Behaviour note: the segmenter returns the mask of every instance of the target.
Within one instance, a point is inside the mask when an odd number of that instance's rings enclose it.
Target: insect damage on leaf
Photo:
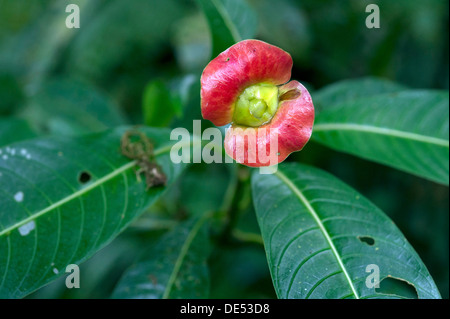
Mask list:
[[[121,139],[121,153],[125,156],[136,161],[136,164],[140,167],[136,172],[136,176],[139,181],[140,179],[140,174],[144,173],[146,180],[146,190],[152,187],[158,187],[156,186],[166,185],[167,178],[161,168],[156,162],[153,152],[154,149],[153,144],[149,138],[142,132],[135,130],[131,130],[124,133]]]

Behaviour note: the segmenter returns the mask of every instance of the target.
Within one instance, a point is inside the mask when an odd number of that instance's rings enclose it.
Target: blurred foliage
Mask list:
[[[125,123],[192,128],[192,119],[200,119],[199,76],[211,57],[212,48],[208,23],[194,0],[47,0],[43,1],[3,0],[0,4],[0,145],[40,135],[57,134],[76,135],[101,130]],[[449,2],[442,0],[350,0],[346,1],[328,0],[249,0],[242,4],[252,11],[240,26],[242,38],[253,37],[272,43],[288,51],[294,59],[293,78],[306,84],[314,99],[314,91],[339,80],[370,76],[413,88],[449,89]],[[144,242],[148,246],[151,238],[157,239],[178,220],[207,211],[225,209],[235,211],[237,235],[225,241],[222,228],[213,228],[217,246],[211,253],[211,297],[255,298],[275,296],[263,250],[257,239],[245,241],[249,234],[257,234],[258,230],[251,202],[247,167],[238,170],[239,187],[234,190],[233,175],[222,167],[196,164],[187,170],[179,181],[132,227],[81,267],[86,275],[84,288],[79,290],[61,290],[63,278],[30,296],[64,298],[109,297],[120,276],[140,254]],[[303,151],[292,155],[288,160],[313,164],[334,174],[369,198],[393,219],[423,259],[444,297],[449,298],[449,200],[447,188],[383,166],[330,150],[311,141]],[[66,5],[75,2],[81,7],[81,29],[65,28]],[[379,4],[381,14],[381,29],[367,29],[365,6],[370,3]],[[148,106],[160,98],[167,94],[173,103],[161,102],[161,106],[173,109],[172,113],[160,114]],[[231,202],[223,199],[233,190],[241,196]],[[202,121],[202,129],[212,125],[208,122]],[[234,1],[222,1],[231,6]]]

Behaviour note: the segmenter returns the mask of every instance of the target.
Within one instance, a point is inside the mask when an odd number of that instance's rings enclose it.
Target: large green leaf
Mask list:
[[[212,39],[212,57],[215,57],[232,45],[242,40],[254,37],[257,26],[257,17],[253,10],[245,1],[239,0],[196,0],[206,17],[209,25]]]
[[[347,185],[327,173],[315,168],[295,163],[279,165],[278,171],[271,175],[260,175],[256,169],[252,176],[252,186],[255,209],[263,238],[274,286],[279,298],[388,298],[397,296],[380,292],[366,285],[366,280],[371,273],[366,271],[368,265],[378,265],[381,279],[393,277],[413,285],[419,298],[439,298],[440,295],[429,273],[417,254],[391,220],[373,204]],[[382,280],[380,289],[384,288]]]
[[[189,220],[179,225],[163,236],[145,252],[138,262],[131,267],[124,275],[113,293],[113,298],[163,299],[184,298],[207,298],[209,291],[209,276],[206,262],[210,251],[208,243],[207,220],[209,215],[205,214],[200,218]]]
[[[23,112],[23,116],[38,129],[55,134],[74,135],[79,135],[85,133],[99,132],[109,128],[127,124],[126,118],[117,105],[107,96],[98,91],[93,87],[80,81],[63,78],[56,79],[45,82],[35,95],[31,98],[28,106]]]
[[[449,181],[449,97],[448,92],[432,91],[404,91],[396,93],[383,94],[364,99],[350,100],[330,109],[323,110],[317,116],[312,135],[313,139],[332,148],[397,168],[406,172],[448,185]]]
[[[53,137],[31,140],[10,145],[1,149],[4,157],[0,157],[0,297],[14,298],[24,296],[63,274],[68,264],[79,264],[108,243],[134,219],[159,197],[166,187],[162,186],[146,190],[146,185],[143,175],[140,181],[135,175],[136,163],[120,153],[120,138],[127,128],[119,128],[114,130],[78,138]],[[169,154],[174,141],[170,141],[170,130],[146,128],[142,129],[154,143],[157,159],[170,183],[179,175],[184,165],[174,165],[170,159]]]
[[[169,41],[173,25],[180,18],[184,5],[178,1],[172,0],[156,1],[127,0],[129,1],[87,1],[87,6],[81,14],[81,25],[79,34],[70,45],[68,55],[64,62],[66,70],[69,74],[76,75],[93,80],[111,83],[127,78],[129,72],[136,72],[136,65],[142,65],[137,69],[142,70],[141,77],[144,73],[146,78],[152,75],[148,71],[150,66],[160,63],[159,58]],[[132,79],[127,82],[127,90],[132,89],[128,87]],[[123,68],[129,68],[126,73]]]
[[[131,228],[131,224],[125,231],[118,236],[110,243],[80,265],[80,287],[76,289],[67,289],[65,282],[67,277],[63,276],[55,280],[26,297],[28,299],[105,299],[109,298],[117,281],[130,265],[134,262],[157,233],[156,231],[148,234],[147,236],[142,236],[140,232]],[[170,193],[168,190],[165,194]],[[141,219],[139,217],[136,222]]]
[[[372,96],[384,93],[391,93],[403,91],[409,89],[406,87],[391,81],[374,77],[366,77],[364,78],[345,80],[331,84],[313,93],[314,106],[317,112],[347,103],[353,100],[372,97]]]

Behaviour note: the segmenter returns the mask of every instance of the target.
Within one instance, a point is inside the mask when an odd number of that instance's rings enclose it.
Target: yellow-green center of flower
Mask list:
[[[278,87],[271,84],[261,83],[249,87],[244,90],[235,104],[235,108],[233,116],[233,122],[240,125],[255,127],[263,125],[269,122],[276,113],[278,106]]]

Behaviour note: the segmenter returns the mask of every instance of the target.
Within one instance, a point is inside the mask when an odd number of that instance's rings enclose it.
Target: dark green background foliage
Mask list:
[[[364,297],[440,297],[449,298],[448,97],[449,80],[448,1],[334,0],[44,0],[0,0],[0,195],[0,297],[57,298],[323,298]],[[267,176],[239,165],[207,164],[175,165],[168,158],[170,128],[184,127],[191,131],[193,119],[200,120],[200,74],[209,61],[229,46],[246,38],[257,38],[281,47],[293,56],[292,78],[304,83],[311,93],[316,109],[315,132],[303,151],[291,155],[275,175]],[[120,135],[134,125],[147,125],[142,130],[155,144],[156,159],[169,177],[167,186],[145,192],[145,184],[137,182],[130,159],[120,155]],[[391,275],[409,282],[384,283],[376,295],[364,287],[362,263],[382,265],[382,276]],[[81,263],[81,289],[66,289],[64,267],[69,263]],[[66,4],[78,3],[81,13],[81,29],[66,29]],[[371,2],[380,6],[381,29],[365,28],[366,6]],[[40,212],[29,236],[20,236],[16,229],[30,221],[25,217]],[[20,210],[12,199],[19,188],[26,194]],[[348,127],[388,128],[382,132],[334,129]],[[321,235],[318,219],[332,237],[333,246]],[[357,237],[364,234],[376,241],[368,244]],[[342,264],[336,264],[335,251],[344,258]],[[82,172],[89,174],[87,184],[79,178]],[[338,218],[354,218],[353,222],[339,223]],[[7,150],[19,153],[4,160]],[[202,129],[213,125],[202,119]],[[32,158],[18,156],[22,150]],[[358,252],[362,259],[350,258]]]

